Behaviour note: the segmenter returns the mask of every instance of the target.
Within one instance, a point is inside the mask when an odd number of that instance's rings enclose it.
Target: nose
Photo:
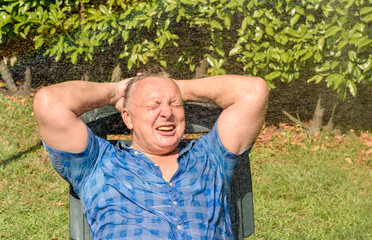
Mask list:
[[[171,107],[172,106],[167,105],[169,104],[165,104],[161,107],[160,112],[160,116],[166,119],[168,119],[173,115],[173,111]]]

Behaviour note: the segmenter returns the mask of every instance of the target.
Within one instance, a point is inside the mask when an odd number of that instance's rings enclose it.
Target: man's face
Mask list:
[[[123,118],[128,128],[132,130],[133,138],[132,147],[146,153],[158,155],[166,154],[175,150],[182,138],[185,127],[185,121],[182,97],[178,87],[170,78],[154,77],[149,77],[136,83],[133,87],[129,101],[129,109],[124,109],[122,113]]]

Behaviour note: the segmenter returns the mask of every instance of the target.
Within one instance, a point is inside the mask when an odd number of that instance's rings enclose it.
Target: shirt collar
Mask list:
[[[190,141],[192,142],[184,141],[184,140],[180,142],[179,147],[180,148],[179,153],[179,157],[180,157],[184,154],[189,151],[194,144],[195,142],[195,140]],[[122,150],[131,151],[139,151],[135,149],[129,147],[128,144],[122,141],[118,141],[116,144],[117,147]]]

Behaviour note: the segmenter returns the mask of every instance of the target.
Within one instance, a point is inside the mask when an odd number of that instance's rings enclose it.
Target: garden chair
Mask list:
[[[231,198],[229,207],[234,237],[236,239],[241,240],[250,235],[254,232],[253,201],[251,179],[251,174],[248,154],[243,154],[240,159],[231,184]],[[106,106],[101,108],[90,111],[82,115],[80,119],[86,123],[97,136],[106,139],[108,134],[123,134],[129,132],[116,109],[110,106]],[[204,133],[209,132],[212,127],[222,110],[212,105],[198,104],[191,104],[185,104],[186,128],[184,133]],[[70,238],[74,240],[88,240],[92,239],[92,233],[83,213],[80,201],[78,197],[70,185],[70,194],[69,199],[70,209],[69,213],[70,221]],[[114,144],[116,141],[109,141]]]

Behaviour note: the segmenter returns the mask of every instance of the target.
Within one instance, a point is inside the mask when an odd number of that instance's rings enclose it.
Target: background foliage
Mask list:
[[[64,55],[74,63],[82,60],[91,61],[94,53],[98,51],[106,51],[110,45],[117,41],[120,45],[120,53],[118,57],[126,60],[127,69],[154,61],[164,66],[188,66],[192,72],[202,59],[207,59],[209,66],[208,74],[225,74],[228,63],[237,61],[241,70],[248,74],[263,77],[271,88],[275,87],[273,80],[278,79],[286,83],[301,77],[308,77],[308,82],[326,81],[328,87],[333,88],[344,98],[349,91],[355,97],[358,83],[372,84],[372,26],[372,0],[336,0],[332,1],[310,0],[295,1],[283,0],[264,1],[254,0],[156,0],[149,1],[91,0],[67,0],[63,1],[33,0],[5,0],[0,9],[0,57],[14,54],[3,47],[8,40],[33,39],[36,49],[45,49],[47,54],[54,56],[57,61]],[[33,48],[26,48],[29,52]]]

